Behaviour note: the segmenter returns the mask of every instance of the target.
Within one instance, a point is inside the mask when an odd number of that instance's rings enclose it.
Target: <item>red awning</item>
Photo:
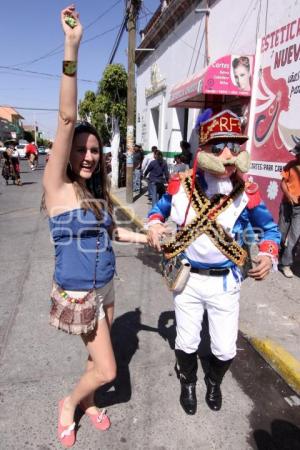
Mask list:
[[[201,107],[207,94],[212,95],[240,96],[247,97],[251,97],[251,81],[254,63],[254,56],[240,56],[226,55],[215,62],[211,65],[205,68],[200,72],[192,76],[183,82],[176,85],[172,88],[168,105],[170,107],[195,107],[193,108]]]

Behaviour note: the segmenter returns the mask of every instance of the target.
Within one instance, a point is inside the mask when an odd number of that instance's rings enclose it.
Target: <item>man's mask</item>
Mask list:
[[[251,162],[249,153],[245,151],[241,151],[237,156],[232,158],[225,161],[219,157],[205,151],[200,151],[198,155],[198,166],[202,171],[207,171],[216,175],[216,176],[220,176],[225,174],[225,165],[234,165],[239,172],[245,173],[249,171]]]

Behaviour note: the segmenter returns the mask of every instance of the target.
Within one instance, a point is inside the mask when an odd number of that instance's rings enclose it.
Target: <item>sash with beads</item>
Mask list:
[[[167,259],[174,257],[182,252],[197,238],[204,233],[211,239],[216,247],[229,259],[239,266],[243,265],[247,257],[247,253],[225,230],[221,225],[217,223],[216,219],[220,213],[227,209],[244,190],[244,183],[239,182],[235,185],[230,195],[226,196],[217,195],[210,199],[199,189],[195,188],[192,194],[191,203],[197,215],[195,219],[189,224],[179,230],[171,241],[167,242],[162,245],[162,249]],[[186,194],[190,199],[192,181],[190,175],[182,181]]]

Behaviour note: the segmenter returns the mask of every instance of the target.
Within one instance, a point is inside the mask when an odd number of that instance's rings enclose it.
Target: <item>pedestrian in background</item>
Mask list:
[[[290,278],[294,277],[291,268],[293,264],[294,254],[300,235],[300,143],[297,143],[292,152],[296,157],[283,168],[281,187],[284,195],[280,206],[279,225],[282,235],[280,261],[280,268],[282,272],[286,277]]]
[[[62,312],[71,313],[75,305],[79,310],[76,325],[81,331],[81,326],[92,325],[91,332],[82,332],[81,336],[89,354],[86,370],[70,394],[59,402],[58,431],[58,439],[64,447],[72,447],[76,441],[74,416],[75,410],[78,405],[89,418],[93,426],[99,430],[107,430],[110,426],[110,420],[105,411],[99,412],[94,401],[94,393],[97,388],[113,380],[116,375],[116,363],[110,337],[110,327],[112,323],[114,310],[114,292],[113,279],[115,271],[115,257],[111,242],[111,235],[120,241],[146,243],[146,236],[124,229],[116,228],[113,222],[111,201],[108,193],[102,142],[95,128],[86,122],[76,125],[77,113],[77,65],[79,45],[82,35],[82,28],[75,8],[72,4],[61,12],[62,27],[65,34],[63,72],[61,80],[58,125],[50,159],[46,165],[43,179],[44,191],[43,204],[48,213],[50,230],[55,244],[55,267],[50,320],[54,318],[59,321],[51,322],[54,326],[70,324],[70,314],[57,316],[57,311],[63,308]],[[79,309],[87,305],[89,310]],[[87,303],[92,296],[93,303]],[[65,307],[64,300],[69,306]]]
[[[13,140],[5,142],[6,149],[3,154],[4,161],[2,171],[2,175],[7,185],[10,178],[13,182],[13,184],[20,186],[22,185],[20,173],[20,168],[19,155],[16,149],[17,141]]]
[[[185,163],[186,157],[182,154],[179,155],[176,155],[174,159],[175,160],[175,164],[172,169],[173,173],[185,172],[185,171],[189,170],[189,165]]]
[[[189,143],[189,142],[183,140],[183,141],[180,142],[180,146],[182,151],[182,154],[184,158],[184,162],[190,167],[191,166],[192,158],[192,154],[190,149],[191,147]]]
[[[152,146],[151,148],[151,152],[147,154],[144,158],[142,163],[142,167],[141,167],[143,175],[144,175],[144,173],[151,161],[153,161],[155,158],[155,153],[158,149],[157,146]]]
[[[151,152],[144,157],[142,164],[142,176],[145,177],[145,172],[151,161],[153,161],[155,158],[155,154],[158,149],[157,146],[152,146],[151,148]],[[147,178],[147,184],[148,196],[149,200],[152,200],[151,193],[150,195],[149,188],[149,181]]]
[[[138,192],[139,195],[141,192],[141,171],[143,159],[143,152],[141,146],[136,144],[134,147],[133,160],[133,192]]]
[[[149,173],[149,193],[151,197],[152,201],[152,208],[162,196],[165,192],[165,183],[167,183],[169,178],[168,166],[166,161],[163,158],[163,153],[158,149],[155,153],[155,160],[151,161],[147,168],[145,172],[145,178]]]
[[[38,157],[38,151],[36,146],[34,142],[29,143],[31,144],[27,144],[26,149],[26,157],[28,158],[29,166],[33,172],[37,167]]]

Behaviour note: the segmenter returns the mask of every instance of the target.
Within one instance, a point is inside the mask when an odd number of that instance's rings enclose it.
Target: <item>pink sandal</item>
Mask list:
[[[92,414],[87,412],[84,407],[80,404],[80,407],[87,416],[89,417],[92,424],[96,429],[103,431],[105,431],[109,429],[111,425],[110,419],[109,418],[106,414],[106,408],[105,408],[99,413]]]
[[[75,443],[76,439],[75,432],[75,423],[74,421],[71,425],[63,426],[61,423],[61,414],[64,402],[64,399],[59,401],[59,405],[58,426],[58,439],[62,445],[63,446],[67,448],[68,448],[72,447]]]

